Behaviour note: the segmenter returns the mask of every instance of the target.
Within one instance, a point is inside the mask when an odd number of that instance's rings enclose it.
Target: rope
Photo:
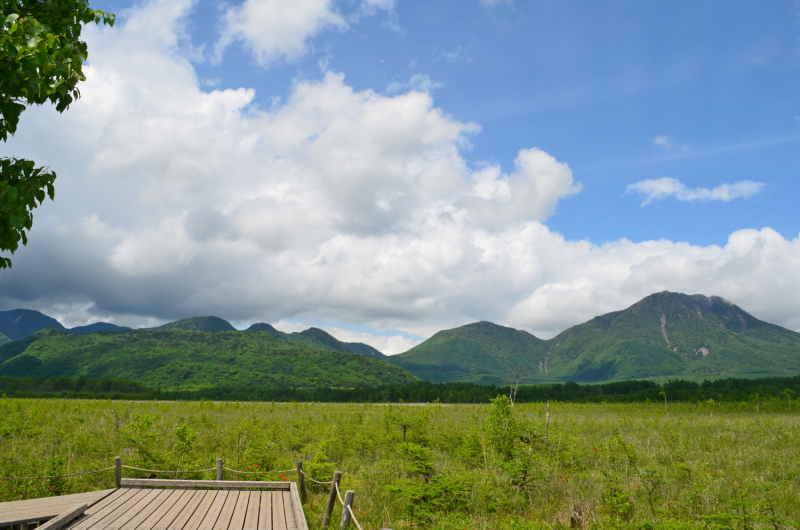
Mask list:
[[[345,504],[341,497],[338,483],[336,484],[335,484],[337,496],[339,501],[342,505],[343,506],[345,506]]]
[[[29,480],[44,479],[59,478],[63,478],[86,475],[91,474],[98,473],[114,469],[114,466],[110,467],[92,471],[62,475],[54,475],[31,477],[0,477],[0,480]]]
[[[312,482],[317,484],[324,485],[332,484],[334,482],[332,481],[323,482],[315,479],[306,474],[304,471],[300,471],[306,478]]]
[[[144,472],[159,473],[181,473],[183,474],[216,471],[216,468],[205,469],[201,470],[189,470],[185,471],[165,470],[157,470],[140,468],[126,465],[122,465],[123,468]],[[107,469],[113,469],[112,467]]]
[[[224,467],[223,469],[227,471],[242,474],[260,474],[258,475],[267,474],[276,474],[294,472],[298,470],[294,469],[280,471],[278,470],[272,471],[242,471]]]
[[[363,529],[359,523],[351,507],[349,505],[346,507],[350,514],[352,518],[352,520],[358,528],[359,530],[363,530]]]

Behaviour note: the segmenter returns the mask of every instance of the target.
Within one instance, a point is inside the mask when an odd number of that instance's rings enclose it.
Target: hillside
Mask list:
[[[366,344],[360,343],[348,343],[340,341],[323,330],[313,327],[301,332],[287,333],[279,331],[269,324],[263,323],[258,323],[250,326],[247,330],[256,331],[264,331],[281,340],[288,342],[300,342],[316,349],[354,353],[377,359],[384,359],[387,357],[376,349]]]
[[[356,354],[314,349],[302,343],[281,341],[265,331],[228,331],[211,332],[183,330],[138,329],[119,333],[100,332],[84,335],[71,335],[59,330],[45,329],[23,339],[0,346],[0,376],[59,377],[120,378],[139,382],[152,388],[175,389],[197,389],[223,385],[233,387],[272,386],[310,386],[355,387],[402,383],[418,380],[413,375],[401,368]]]
[[[498,384],[512,377],[521,365],[528,374],[534,367],[535,352],[541,350],[545,342],[529,333],[487,322],[479,322],[449,330],[440,331],[421,344],[402,354],[386,358],[388,362],[405,368],[422,379],[439,382],[454,381],[467,381],[488,384]]]
[[[561,381],[593,382],[643,378],[698,378],[789,376],[800,372],[800,334],[759,320],[722,298],[664,292],[649,296],[625,310],[606,314],[564,331],[548,341],[531,340],[532,335],[514,335],[510,329],[487,323],[473,324],[439,333],[409,351],[389,359],[391,363],[404,367],[424,379],[436,381],[512,381],[519,372],[524,382]],[[504,358],[493,352],[502,350],[509,352]],[[509,330],[499,334],[498,329]]]
[[[0,332],[13,341],[23,338],[42,329],[51,328],[65,331],[66,329],[61,323],[54,319],[35,310],[20,309],[5,311],[0,311]]]
[[[98,331],[124,331],[130,328],[103,322],[99,322],[84,326],[78,326],[70,329],[66,328],[57,320],[38,311],[25,309],[16,309],[7,311],[0,311],[0,346],[9,340],[3,340],[4,336],[11,340],[18,340],[44,329],[50,328],[63,331],[72,334],[86,334]]]
[[[214,316],[207,316],[203,317],[194,317],[180,320],[168,323],[152,329],[161,330],[175,330],[198,331],[211,332],[232,331],[236,331],[235,327],[225,320]]]

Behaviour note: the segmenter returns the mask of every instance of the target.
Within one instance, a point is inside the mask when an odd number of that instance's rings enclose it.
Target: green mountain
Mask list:
[[[388,362],[404,367],[424,379],[438,381],[510,382],[519,377],[524,382],[561,381],[592,382],[647,378],[665,378],[702,379],[706,378],[788,376],[800,373],[800,334],[759,320],[736,306],[719,297],[662,292],[649,296],[625,310],[606,314],[566,330],[550,340],[542,341],[528,334],[489,323],[478,323],[438,333],[423,343],[402,354],[389,358]]]
[[[11,342],[11,339],[10,339],[5,335],[1,333],[0,334],[0,345],[7,344],[5,343]]]
[[[289,333],[284,333],[265,323],[258,323],[250,326],[248,330],[266,332],[281,340],[288,342],[301,342],[313,348],[331,351],[354,353],[377,359],[384,359],[387,357],[376,349],[366,344],[360,343],[348,343],[340,341],[326,332],[318,328],[313,327],[301,332]]]
[[[211,332],[176,329],[141,329],[122,332],[100,332],[83,335],[70,334],[56,329],[45,329],[22,339],[0,346],[0,376],[23,377],[61,377],[116,378],[137,381],[152,388],[175,389],[193,389],[220,386],[240,387],[269,386],[313,387],[317,386],[354,387],[412,382],[418,379],[402,368],[357,354],[314,349],[301,342],[286,342],[262,331],[225,331]],[[211,321],[210,328],[218,328],[219,322]]]
[[[204,317],[196,317],[184,319],[168,323],[152,329],[161,330],[177,330],[198,331],[211,332],[236,331],[235,327],[225,320],[214,316],[206,316]]]
[[[389,363],[404,367],[422,379],[439,382],[454,381],[467,381],[488,384],[498,384],[510,378],[519,365],[529,368],[537,352],[543,348],[544,341],[527,332],[501,326],[488,322],[479,322],[457,328],[438,332],[429,339],[406,352],[386,359]]]

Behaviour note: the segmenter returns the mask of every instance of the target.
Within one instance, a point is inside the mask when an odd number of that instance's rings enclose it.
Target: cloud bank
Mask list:
[[[626,193],[644,195],[642,207],[654,201],[661,200],[668,197],[674,197],[678,200],[687,202],[696,201],[707,201],[716,200],[726,202],[741,198],[749,198],[761,192],[764,188],[764,183],[746,180],[730,184],[722,184],[711,189],[705,188],[689,188],[675,178],[664,177],[659,179],[647,179],[627,186]]]
[[[212,313],[242,326],[259,321],[286,324],[325,322],[339,339],[365,341],[392,354],[441,329],[483,319],[523,328],[545,337],[603,312],[620,309],[657,290],[723,295],[763,319],[800,329],[800,239],[787,240],[769,228],[735,232],[725,247],[704,247],[669,241],[593,243],[567,240],[544,224],[559,203],[582,189],[568,165],[535,146],[520,146],[513,169],[486,162],[473,167],[462,156],[478,138],[479,126],[447,115],[425,90],[411,89],[392,95],[351,89],[342,73],[329,72],[319,79],[295,82],[290,98],[268,111],[253,105],[253,89],[203,91],[190,61],[178,46],[181,18],[190,6],[187,2],[154,1],[134,11],[126,22],[113,29],[86,28],[91,54],[81,100],[62,116],[47,107],[29,109],[9,147],[19,156],[29,156],[58,170],[57,200],[38,209],[30,244],[15,255],[13,269],[0,275],[0,306],[38,308],[70,326],[101,320],[135,326]],[[314,24],[297,26],[294,34],[253,54],[292,54]]]

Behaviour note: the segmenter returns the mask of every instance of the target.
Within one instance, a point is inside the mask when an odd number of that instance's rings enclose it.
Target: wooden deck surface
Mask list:
[[[67,526],[64,530],[308,530],[304,515],[295,489],[267,491],[227,490],[159,489],[123,488],[106,497],[95,506],[92,513],[86,515]]]
[[[115,489],[108,489],[99,491],[19,501],[4,502],[0,504],[0,526],[7,526],[48,520],[77,505],[85,504],[90,506],[85,513],[88,515],[94,513],[97,504],[103,499],[116,491]]]

